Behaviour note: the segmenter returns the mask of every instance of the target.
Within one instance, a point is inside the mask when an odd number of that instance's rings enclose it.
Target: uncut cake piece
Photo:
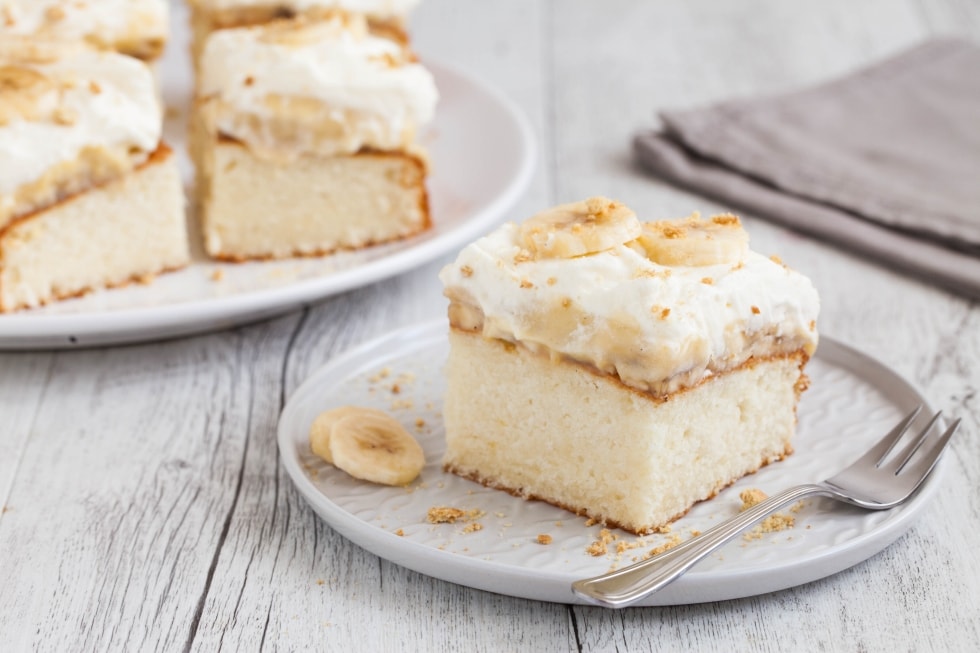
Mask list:
[[[14,56],[10,48],[0,48],[0,312],[39,306],[52,301],[135,280],[145,282],[159,272],[183,267],[189,260],[182,188],[175,160],[169,148],[160,141],[162,118],[152,73],[146,64],[129,56],[65,46],[38,47],[38,43]]]
[[[114,50],[151,62],[162,55],[169,33],[167,0],[0,0],[0,41],[17,36],[27,36],[60,41],[82,41],[99,49]]]
[[[258,25],[280,19],[315,16],[334,10],[339,10],[364,17],[372,33],[394,39],[402,43],[408,43],[407,26],[408,15],[420,0],[189,0],[191,9],[192,51],[195,62],[199,57],[209,34],[215,30]]]
[[[432,77],[405,48],[391,40],[369,35],[363,17],[334,13],[325,20],[293,19],[255,27],[220,30],[209,37],[203,56],[192,133],[192,152],[197,167],[198,193],[206,251],[216,258],[234,260],[325,254],[340,249],[358,248],[415,235],[429,226],[425,153],[414,143],[417,129],[431,119],[438,95]]]
[[[651,533],[746,474],[791,453],[797,402],[808,381],[802,370],[817,345],[818,294],[807,279],[778,262],[748,250],[748,236],[733,215],[643,223],[626,206],[601,197],[546,210],[520,225],[509,223],[465,248],[440,274],[449,300],[450,343],[444,413],[447,448],[443,465],[451,472],[526,498],[539,499],[638,534]]]

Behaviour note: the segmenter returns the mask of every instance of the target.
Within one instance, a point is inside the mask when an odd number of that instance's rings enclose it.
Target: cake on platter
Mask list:
[[[16,47],[7,39],[0,47],[0,313],[34,306],[133,281],[148,282],[158,273],[186,266],[190,257],[185,225],[183,191],[173,152],[161,140],[162,116],[152,72],[145,62],[122,54],[91,49],[79,43],[44,42],[35,38]]]
[[[197,193],[205,246],[210,255],[223,260],[265,259],[326,254],[341,249],[354,249],[413,236],[429,227],[426,154],[416,141],[417,131],[432,118],[438,94],[432,76],[401,43],[370,34],[363,15],[332,12],[327,15],[293,18],[251,27],[222,29],[209,35],[200,63],[197,99],[193,110],[190,149],[197,171]]]
[[[468,246],[440,274],[449,301],[450,349],[443,414],[446,432],[445,468],[454,473],[525,498],[542,500],[641,535],[657,530],[743,476],[791,454],[798,401],[808,382],[803,369],[817,346],[818,295],[809,280],[777,260],[749,250],[747,234],[735,215],[642,223],[626,205],[595,197],[549,209],[520,224],[508,223]]]
[[[1,0],[0,5],[0,42],[15,37],[34,37],[59,42],[80,41],[100,49],[113,50],[151,62],[162,56],[169,34],[169,9],[167,0]]]

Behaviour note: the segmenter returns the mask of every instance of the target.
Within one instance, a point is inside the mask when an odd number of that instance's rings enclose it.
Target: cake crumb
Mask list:
[[[211,273],[210,277],[213,282],[218,282],[224,279],[225,273],[224,269],[220,268],[215,268]]]
[[[426,521],[433,524],[446,523],[456,523],[457,521],[472,522],[485,515],[484,511],[478,509],[474,509],[466,511],[457,508],[446,506],[431,507],[427,514]],[[481,526],[473,530],[478,530],[482,529],[482,524]]]
[[[316,584],[321,586],[325,584],[325,581],[322,579],[317,579],[316,582]]]
[[[463,528],[462,532],[466,534],[482,530],[484,526],[479,522],[470,522]]]
[[[650,550],[645,557],[645,559],[658,555],[680,544],[682,539],[677,535],[673,534],[670,539],[658,546]]]
[[[757,306],[753,305],[752,307],[751,305],[751,311],[752,313],[757,315],[761,313],[761,311]]]
[[[415,419],[415,426],[420,429],[424,427],[426,423],[424,419],[420,417]]]
[[[713,278],[709,277],[705,277],[701,279],[701,283],[707,285],[712,285],[714,282]]]
[[[751,541],[761,539],[765,534],[783,531],[795,527],[795,516],[780,513],[776,513],[769,516],[754,528],[743,535],[744,541]],[[743,511],[755,505],[768,498],[764,491],[755,488],[751,488],[741,492],[739,496],[743,503],[739,511]],[[796,512],[800,509],[795,504],[791,511]],[[798,506],[803,507],[798,501]]]
[[[703,533],[699,530],[695,529],[691,529],[690,532],[691,537],[697,537],[701,535]]]
[[[547,283],[550,287],[550,285],[554,285],[557,283],[557,279],[554,277],[550,277],[547,279]]]
[[[403,529],[400,528],[395,531],[394,530],[394,534],[400,537],[404,537],[405,533],[404,533]]]
[[[641,539],[632,542],[628,542],[623,540],[618,541],[616,545],[616,554],[620,555],[626,552],[626,551],[646,546],[646,541]]]
[[[473,269],[467,265],[463,265],[460,269],[461,276],[469,278],[473,275]]]
[[[433,507],[428,510],[427,517],[427,521],[434,524],[443,523],[454,523],[464,517],[465,512],[457,508],[449,507]]]
[[[767,494],[761,490],[756,488],[751,488],[742,491],[739,495],[739,497],[743,503],[739,511],[744,511],[753,506],[768,498]]]
[[[591,517],[586,520],[585,525],[586,527],[590,527],[599,523],[599,520]]]
[[[586,552],[595,557],[598,557],[604,555],[608,552],[608,545],[619,538],[609,530],[604,528],[600,531],[598,539],[593,542],[586,547]]]
[[[538,544],[544,545],[548,545],[552,543],[554,538],[549,534],[538,534],[536,540]]]
[[[529,279],[525,278],[520,281],[520,287],[526,289],[530,288],[534,288],[534,285]]]

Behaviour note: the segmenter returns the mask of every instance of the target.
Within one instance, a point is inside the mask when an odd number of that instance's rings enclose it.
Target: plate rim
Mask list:
[[[424,62],[438,80],[451,79],[492,99],[496,107],[511,125],[517,146],[514,153],[519,162],[498,193],[461,223],[448,231],[373,260],[345,269],[281,286],[223,296],[127,308],[113,308],[77,313],[36,314],[28,311],[0,314],[0,351],[64,349],[151,341],[224,329],[275,316],[314,302],[400,274],[425,264],[484,233],[518,202],[533,179],[538,159],[537,143],[528,117],[512,99],[480,76],[451,63],[428,58]],[[177,274],[194,267],[194,262]]]
[[[283,467],[304,500],[327,525],[357,545],[382,558],[418,572],[455,584],[520,598],[570,604],[591,605],[571,593],[571,581],[580,578],[567,572],[524,568],[500,561],[471,558],[408,540],[355,517],[323,494],[303,472],[287,419],[304,395],[319,389],[319,380],[354,364],[373,352],[381,352],[404,340],[410,347],[399,349],[398,359],[436,345],[449,328],[445,318],[401,327],[351,348],[320,365],[291,393],[277,423],[277,442]],[[743,598],[791,588],[834,575],[869,558],[888,547],[909,529],[940,487],[948,462],[944,455],[921,487],[897,515],[854,537],[812,553],[776,563],[755,563],[728,572],[692,570],[659,592],[640,602],[636,606],[666,606]],[[926,411],[934,410],[920,389],[879,360],[823,333],[815,357],[833,366],[842,368],[881,390],[880,384],[868,379],[868,375],[884,376],[897,383],[904,397],[898,402],[890,391],[886,394],[896,405],[908,401],[922,404]],[[459,581],[459,574],[478,575],[477,582]],[[567,595],[559,597],[555,583],[567,584]],[[391,546],[405,555],[392,555]],[[376,367],[380,360],[374,359],[369,367]],[[752,590],[745,592],[749,580]]]

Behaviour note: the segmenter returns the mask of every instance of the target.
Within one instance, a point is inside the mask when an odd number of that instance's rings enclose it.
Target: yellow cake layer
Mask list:
[[[539,499],[638,534],[646,534],[684,514],[694,503],[709,498],[739,478],[791,453],[798,398],[807,383],[802,369],[808,357],[803,351],[766,360],[753,360],[734,371],[708,378],[693,388],[659,398],[622,384],[616,377],[596,372],[593,368],[533,353],[522,347],[454,329],[450,332],[450,354],[446,369],[447,387],[443,412],[446,431],[445,469],[521,497]]]

